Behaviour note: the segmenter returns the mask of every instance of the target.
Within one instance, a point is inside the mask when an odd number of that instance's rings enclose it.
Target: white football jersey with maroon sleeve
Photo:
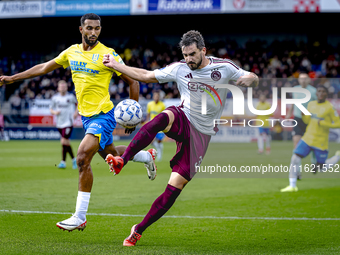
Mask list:
[[[56,93],[52,98],[51,104],[50,108],[57,111],[60,111],[60,113],[57,117],[56,127],[58,128],[62,128],[69,127],[73,126],[75,108],[77,103],[76,97],[71,93],[67,93],[67,94],[63,96],[59,93]]]
[[[250,73],[242,69],[230,60],[211,57],[208,57],[209,61],[209,64],[203,68],[194,70],[190,69],[184,60],[171,64],[164,68],[155,70],[155,76],[159,83],[176,82],[180,93],[183,106],[183,110],[189,120],[197,130],[204,134],[211,135],[215,135],[214,126],[214,119],[220,119],[224,107],[226,102],[227,94],[229,90],[226,88],[217,88],[216,85],[230,85],[229,81],[235,81],[240,77]],[[206,99],[206,109],[205,114],[202,114],[202,94]]]

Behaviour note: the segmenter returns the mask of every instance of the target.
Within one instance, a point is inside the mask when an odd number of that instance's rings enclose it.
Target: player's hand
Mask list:
[[[236,85],[244,87],[256,87],[258,84],[258,77],[254,74],[248,74],[250,75],[246,75],[239,77],[239,78],[236,83]]]
[[[114,64],[117,63],[117,62],[111,54],[104,54],[103,60],[103,64],[107,67],[112,68],[114,68]]]
[[[14,82],[11,76],[0,76],[0,86],[7,84],[10,84]]]
[[[51,114],[54,115],[58,115],[62,112],[59,110],[60,111],[55,110],[51,110]]]
[[[130,129],[128,128],[125,129],[125,134],[129,134],[133,133],[133,130],[134,132],[136,128],[135,127]]]

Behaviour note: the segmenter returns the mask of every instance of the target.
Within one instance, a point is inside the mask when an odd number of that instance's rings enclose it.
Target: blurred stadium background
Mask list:
[[[261,79],[261,83],[254,93],[254,98],[258,97],[259,92],[264,92],[270,99],[272,87],[293,86],[298,84],[296,79],[301,72],[307,72],[311,78],[311,85],[324,84],[329,88],[331,101],[340,113],[340,68],[339,64],[340,34],[335,22],[340,12],[340,1],[334,0],[126,0],[74,1],[56,0],[52,1],[0,1],[0,23],[2,30],[0,41],[0,75],[10,75],[27,69],[39,63],[50,60],[72,44],[82,42],[78,31],[79,19],[84,13],[93,12],[101,16],[103,29],[99,40],[108,46],[112,47],[120,54],[127,65],[152,69],[159,68],[183,58],[177,45],[182,34],[191,29],[199,30],[204,36],[209,55],[231,59],[244,69],[254,71]],[[48,110],[50,99],[56,91],[57,82],[61,79],[67,80],[71,93],[74,89],[70,70],[59,69],[44,76],[0,88],[0,110],[5,119],[5,139],[58,139],[59,135],[53,127],[54,121]],[[177,104],[179,95],[176,83],[170,83],[165,85],[140,83],[140,102],[144,108],[155,90],[160,90],[166,105]],[[118,77],[113,77],[109,88],[112,101],[116,103],[128,96],[128,89]],[[237,127],[232,136],[248,137],[240,140],[247,142],[255,139],[255,134],[245,129],[239,131]],[[81,139],[83,135],[79,118],[75,124],[76,128],[72,138]],[[290,130],[285,128],[282,132],[282,139],[291,140]],[[333,129],[330,140],[340,141],[340,133]],[[116,129],[114,138],[132,138],[124,136],[122,130]],[[229,113],[231,109],[226,109],[223,118],[236,118]],[[274,117],[282,118],[278,107]],[[223,141],[229,141],[225,136]]]
[[[70,70],[59,69],[42,77],[0,87],[0,113],[4,118],[6,142],[0,142],[0,254],[340,254],[339,213],[339,178],[332,179],[306,173],[299,185],[299,192],[287,194],[278,192],[287,184],[287,176],[278,178],[194,178],[165,217],[151,227],[135,248],[127,250],[121,245],[131,226],[141,220],[156,197],[164,190],[170,172],[169,161],[175,152],[175,143],[165,143],[163,161],[158,162],[157,180],[150,184],[143,167],[130,163],[117,178],[109,175],[106,163],[96,154],[92,164],[95,182],[88,215],[88,228],[83,232],[64,233],[53,225],[70,214],[74,208],[77,188],[78,172],[70,169],[61,170],[56,167],[60,159],[59,135],[49,112],[50,99],[56,91],[57,82],[62,78],[68,82],[70,92],[74,91]],[[0,1],[0,75],[11,75],[53,58],[72,44],[81,43],[81,38],[78,29],[82,14],[93,12],[101,16],[103,28],[99,40],[119,53],[127,65],[152,69],[159,68],[182,58],[178,44],[182,34],[192,29],[200,31],[204,36],[209,55],[231,59],[244,69],[254,71],[261,79],[260,86],[253,91],[255,100],[261,92],[271,98],[272,87],[295,86],[300,72],[309,73],[313,87],[322,83],[330,90],[329,98],[340,114],[340,33],[338,27],[340,0],[100,0]],[[257,155],[257,143],[248,143],[256,139],[256,129],[223,126],[215,141],[224,142],[211,144],[203,164],[215,164],[216,156],[237,167],[244,165],[288,165],[292,154],[291,129],[272,129],[272,136],[287,141],[273,142],[271,155]],[[140,104],[145,108],[154,91],[160,90],[166,105],[179,104],[177,84],[140,84]],[[115,104],[128,96],[128,87],[114,76],[109,87],[111,98]],[[80,118],[75,123],[72,141],[73,148],[77,147],[83,136]],[[330,156],[339,150],[340,130],[331,130]],[[116,140],[125,139],[114,143],[127,145],[132,136],[125,136],[123,128],[117,128],[114,134]],[[231,104],[227,104],[222,118],[233,118]],[[273,117],[284,119],[278,108]],[[303,163],[311,162],[308,157]]]

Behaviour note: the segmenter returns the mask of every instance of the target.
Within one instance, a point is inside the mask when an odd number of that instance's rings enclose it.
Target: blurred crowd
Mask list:
[[[269,98],[271,97],[271,87],[293,86],[297,85],[297,78],[301,72],[308,73],[311,79],[311,85],[324,84],[329,90],[331,98],[340,98],[340,72],[339,59],[340,45],[337,49],[329,45],[324,45],[317,41],[306,43],[292,40],[274,41],[270,43],[264,40],[249,41],[242,46],[238,44],[236,40],[218,42],[207,45],[207,55],[222,58],[230,59],[243,69],[254,72],[261,78],[260,85],[254,91],[254,97],[258,97],[261,92]],[[171,63],[183,59],[181,52],[177,45],[153,42],[135,42],[128,43],[122,47],[115,48],[127,65],[152,70],[163,67]],[[19,88],[6,95],[5,100],[9,100],[13,108],[18,108],[32,99],[50,99],[56,92],[57,84],[60,79],[67,81],[70,91],[74,90],[70,69],[61,68],[41,77],[23,81]],[[0,74],[11,75],[25,70],[47,60],[45,56],[30,52],[23,52],[15,57],[7,55],[3,51],[0,61]],[[140,82],[140,96],[151,100],[153,91],[160,91],[162,98],[176,98],[180,96],[176,83],[161,84],[155,83],[146,84]],[[128,97],[128,87],[120,78],[114,75],[110,84],[109,90],[112,100],[118,100]],[[57,56],[58,53],[51,53],[50,56]]]

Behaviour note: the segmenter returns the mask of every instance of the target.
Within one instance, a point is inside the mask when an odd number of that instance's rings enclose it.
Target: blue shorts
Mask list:
[[[165,135],[163,132],[161,132],[157,133],[158,134],[154,137],[158,140],[161,141],[164,139]]]
[[[98,137],[99,139],[99,144],[100,146],[99,151],[101,151],[106,147],[104,146],[109,145],[113,143],[113,138],[112,133],[116,126],[116,121],[114,115],[114,107],[113,109],[106,113],[101,113],[97,115],[90,117],[85,117],[83,116],[81,117],[85,134],[92,134]]]
[[[265,133],[268,135],[270,134],[270,128],[267,128],[259,127],[259,132],[260,134]]]
[[[303,158],[307,156],[311,151],[314,151],[317,163],[322,164],[324,164],[326,160],[328,157],[328,150],[321,150],[317,148],[313,147],[312,147],[307,144],[301,139],[294,150],[294,153],[303,157]]]

